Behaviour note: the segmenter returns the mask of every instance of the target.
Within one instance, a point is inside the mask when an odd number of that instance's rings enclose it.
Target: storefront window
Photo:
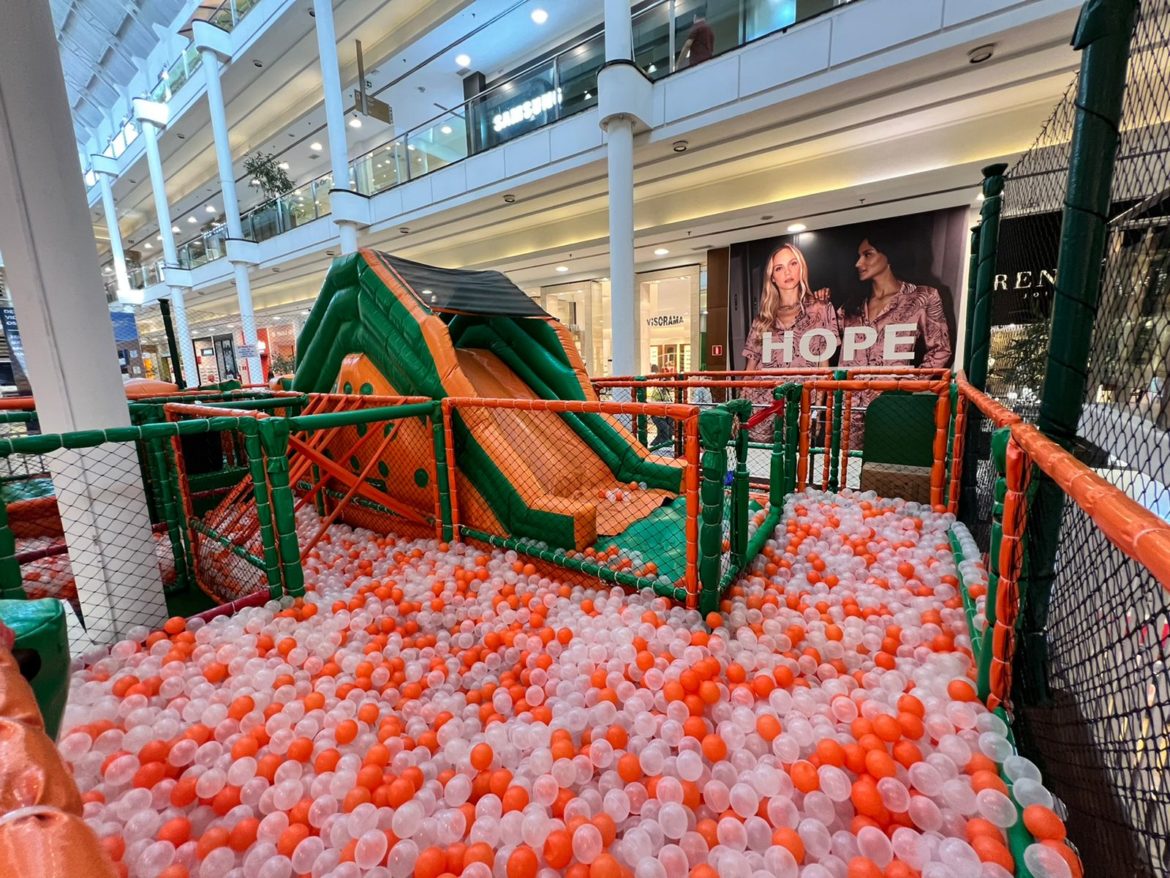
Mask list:
[[[575,283],[555,285],[541,288],[541,304],[544,309],[568,328],[572,334],[587,371],[591,376],[598,377],[610,374],[611,351],[610,346],[609,312],[610,306],[608,281],[587,280]]]
[[[492,89],[469,105],[474,119],[473,151],[490,148],[560,119],[563,95],[559,85],[555,62],[551,60],[540,64]]]
[[[649,374],[655,366],[661,371],[689,371],[698,368],[700,361],[701,319],[700,266],[694,265],[660,271],[643,273],[637,276],[639,294],[640,332],[640,374]]]

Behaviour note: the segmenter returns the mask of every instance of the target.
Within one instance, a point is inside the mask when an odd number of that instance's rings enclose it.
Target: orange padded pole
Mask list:
[[[932,508],[937,512],[944,511],[944,489],[946,482],[946,464],[948,429],[950,421],[950,387],[948,383],[938,394],[935,415],[935,423],[936,431],[933,448],[934,458],[931,471],[930,494]]]
[[[807,473],[810,439],[809,435],[810,423],[811,395],[809,385],[802,386],[801,393],[799,423],[799,442],[797,462],[797,491],[805,490],[807,483]]]

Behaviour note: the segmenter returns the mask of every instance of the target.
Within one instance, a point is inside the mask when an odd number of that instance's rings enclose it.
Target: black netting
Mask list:
[[[1099,449],[1098,471],[1143,505],[1165,518],[1170,516],[1170,383],[1167,374],[1170,355],[1170,67],[1167,63],[1170,41],[1170,1],[1149,0],[1142,2],[1129,63],[1105,260],[1101,278],[1100,300],[1091,351],[1085,405],[1078,433],[1088,447]]]
[[[1031,421],[1036,418],[1046,362],[1050,315],[1055,282],[1063,203],[1067,185],[1071,141],[1076,113],[1075,100],[1079,80],[1075,76],[1031,147],[1008,172],[1005,179],[1002,214],[996,252],[996,271],[993,291],[987,385],[987,393]]]
[[[1170,595],[1148,570],[1115,547],[1081,508],[1060,494],[1039,494],[1032,507],[1028,540],[1040,541],[1042,522],[1050,515],[1063,516],[1047,626],[1049,694],[1046,704],[1023,705],[1018,698],[1015,725],[1021,749],[1039,765],[1049,788],[1068,808],[1068,831],[1085,862],[1086,876],[1165,876],[1170,870],[1170,787],[1166,768],[1170,745],[1170,677],[1165,664],[1170,656]],[[1017,671],[1025,676],[1043,655],[1024,642]]]

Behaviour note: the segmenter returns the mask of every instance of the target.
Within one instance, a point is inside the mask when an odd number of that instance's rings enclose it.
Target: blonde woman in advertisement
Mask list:
[[[770,370],[782,368],[823,368],[837,348],[839,336],[836,311],[830,301],[827,287],[813,293],[808,278],[808,265],[803,254],[795,244],[785,243],[772,253],[766,266],[758,316],[753,322],[742,353],[747,371]],[[770,406],[773,401],[771,392],[765,388],[752,388],[745,394],[757,408]],[[752,441],[768,442],[772,440],[771,419],[752,428]]]

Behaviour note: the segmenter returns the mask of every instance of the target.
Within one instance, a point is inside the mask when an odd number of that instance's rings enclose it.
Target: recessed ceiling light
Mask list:
[[[664,256],[669,254],[669,249],[663,247],[659,247],[654,250],[654,255],[659,256]]]
[[[156,236],[156,240],[160,241],[162,240],[162,236],[161,233],[157,235]]]
[[[648,66],[647,71],[647,73],[652,73],[656,72],[656,66],[653,62]]]
[[[277,166],[282,170],[286,171],[290,169],[290,166],[288,162],[282,162]]]
[[[440,130],[442,134],[447,135],[451,134],[453,129],[448,125],[442,125]]]
[[[254,186],[258,186],[261,185],[261,181],[257,178],[254,178],[250,180],[250,185]]]
[[[592,96],[590,91],[586,91],[584,95],[584,99],[589,101],[592,97]]]
[[[502,196],[504,202],[510,204],[514,203],[516,200],[515,194],[507,193]]]
[[[175,233],[180,233],[181,231],[180,227],[176,226],[172,226],[172,232]]]
[[[315,152],[320,152],[323,148],[321,143],[313,141],[309,146],[310,149]]]
[[[433,291],[429,289],[422,289],[421,293],[428,296],[433,295]]]
[[[356,115],[348,121],[349,126],[356,129],[362,127],[362,122],[360,118]]]
[[[672,146],[673,151],[677,153],[681,153],[686,151],[688,147],[688,141],[684,140],[678,140],[673,143]]]
[[[470,56],[465,53],[458,54],[454,60],[457,66],[461,68],[470,68],[471,60]]]
[[[260,68],[264,67],[263,66],[263,62],[258,59],[253,59],[252,63],[255,67]]]
[[[786,228],[789,233],[799,233],[804,231],[808,228],[805,224],[801,223],[793,223]]]
[[[214,205],[209,204],[205,206],[205,211],[210,214],[216,213],[216,209]]]
[[[531,12],[530,16],[533,22],[539,25],[546,23],[549,17],[548,12],[541,8],[536,8]]]
[[[558,273],[565,273],[569,271],[569,267],[562,265],[556,266],[555,271]]]
[[[188,223],[192,224],[196,224],[197,220],[195,216],[189,216],[188,219]]]
[[[995,44],[985,44],[973,49],[968,52],[969,63],[974,64],[982,63],[988,60],[993,56],[995,48]]]
[[[145,247],[143,248],[148,250],[153,249],[153,244],[150,242],[145,242],[143,246]]]

